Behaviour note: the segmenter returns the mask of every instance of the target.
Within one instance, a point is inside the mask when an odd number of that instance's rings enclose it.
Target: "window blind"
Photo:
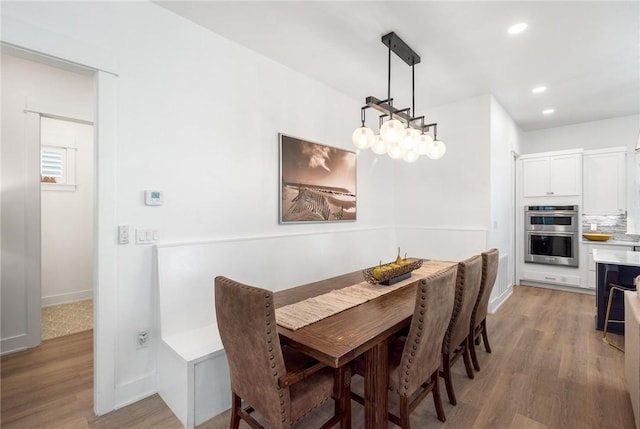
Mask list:
[[[41,175],[45,177],[63,177],[63,153],[57,151],[42,149],[41,152]]]

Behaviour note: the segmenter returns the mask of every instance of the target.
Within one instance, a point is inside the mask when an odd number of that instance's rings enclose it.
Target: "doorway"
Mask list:
[[[79,119],[55,118],[41,115],[40,119],[41,235],[41,251],[42,341],[93,329],[93,271],[94,223],[94,159],[93,124]]]
[[[57,70],[67,70],[86,75],[91,79],[95,103],[93,116],[89,119],[102,126],[94,128],[96,194],[103,197],[94,201],[94,247],[92,251],[94,262],[93,295],[94,305],[94,347],[93,402],[95,414],[102,415],[116,408],[115,381],[115,346],[117,333],[111,322],[116,316],[117,259],[116,245],[111,238],[115,223],[116,159],[115,141],[117,108],[116,96],[117,68],[111,56],[99,48],[91,50],[91,55],[83,55],[85,45],[80,41],[68,40],[54,53],[38,45],[37,41],[55,38],[54,34],[40,28],[30,28],[28,34],[34,37],[23,37],[28,33],[12,31],[23,27],[7,26],[7,37],[12,36],[15,43],[11,45],[0,42],[3,54],[51,66]],[[40,175],[10,174],[27,171],[23,162],[11,165],[6,152],[15,150],[7,143],[19,141],[10,135],[7,124],[3,119],[2,136],[2,166],[0,170],[2,190],[0,245],[2,249],[0,287],[2,294],[2,337],[0,341],[0,350],[3,354],[35,346],[40,342],[41,331],[40,326],[41,296],[39,288],[28,288],[29,283],[39,285],[40,227],[39,219],[33,220],[34,213],[40,216]],[[40,105],[32,99],[22,99],[22,107],[2,110],[21,117],[16,122],[39,122],[39,112],[49,112],[53,117],[57,116],[46,104]],[[29,166],[38,171],[40,162],[40,147],[28,148],[36,156],[23,156],[25,149],[23,144],[20,160],[29,160]],[[38,202],[25,212],[24,193]],[[19,193],[23,195],[17,204],[9,204],[8,198]],[[3,104],[7,98],[7,85],[2,85]],[[63,114],[64,117],[78,117],[77,112],[71,111]],[[27,229],[23,226],[30,221],[35,229]],[[4,62],[1,78],[6,79]],[[12,273],[5,267],[19,268]],[[11,222],[19,222],[18,229]],[[37,133],[34,142],[40,139]]]
[[[94,177],[95,165],[92,122],[95,115],[96,95],[92,73],[85,71],[81,73],[24,57],[2,52],[2,254],[10,259],[2,258],[2,354],[38,346],[41,340],[41,312],[43,306],[91,298],[93,294]],[[80,294],[75,284],[78,277],[85,283]],[[79,196],[84,202],[79,210],[77,201]]]

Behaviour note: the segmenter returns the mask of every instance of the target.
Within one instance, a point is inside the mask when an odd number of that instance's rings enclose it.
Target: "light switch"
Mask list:
[[[159,239],[159,230],[155,229],[136,229],[136,244],[152,244],[156,243]]]

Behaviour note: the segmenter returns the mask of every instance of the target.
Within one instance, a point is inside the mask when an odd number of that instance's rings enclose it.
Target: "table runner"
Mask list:
[[[412,277],[390,286],[368,284],[365,280],[361,282],[314,297],[285,306],[276,309],[276,320],[278,325],[292,330],[296,330],[338,313],[399,289],[431,275],[437,273],[457,264],[457,262],[425,260],[420,268],[412,272]]]

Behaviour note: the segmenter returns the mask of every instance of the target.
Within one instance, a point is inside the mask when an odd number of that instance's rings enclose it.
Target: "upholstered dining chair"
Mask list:
[[[341,428],[349,428],[351,416],[349,398],[351,373],[348,366],[342,369],[332,369],[280,343],[276,325],[273,296],[270,291],[242,284],[221,276],[215,278],[215,303],[217,322],[230,370],[232,403],[230,429],[237,429],[241,419],[255,429],[264,427],[250,414],[255,410],[273,426],[279,429],[289,428],[309,414],[331,397],[335,400],[335,411],[333,416],[320,427],[324,429],[335,426],[339,421]],[[248,406],[243,408],[242,401]]]
[[[469,352],[468,341],[471,314],[477,298],[480,286],[482,273],[482,258],[480,254],[459,262],[456,281],[455,294],[455,301],[453,305],[453,310],[449,325],[442,344],[442,373],[450,403],[453,405],[457,404],[451,376],[451,367],[459,357],[463,356],[467,376],[473,380],[474,375]]]
[[[400,337],[391,343],[389,351],[389,375],[388,382],[389,390],[399,395],[399,416],[388,412],[389,420],[404,429],[410,429],[409,415],[423,399],[431,392],[433,396],[434,403],[438,419],[444,422],[446,419],[440,396],[438,374],[441,358],[441,344],[449,322],[453,308],[457,268],[454,264],[450,269],[421,280],[418,285],[414,310],[408,335]],[[363,376],[364,363],[360,357],[354,363],[354,370]],[[365,400],[353,392],[351,397],[362,404]]]
[[[494,248],[482,253],[481,252],[482,262],[482,278],[480,288],[476,302],[471,315],[468,346],[475,371],[479,371],[480,369],[476,352],[475,345],[480,345],[480,338],[482,338],[485,349],[488,353],[491,353],[491,348],[488,339],[486,325],[486,319],[488,308],[488,303],[497,275],[499,259],[499,250]]]

